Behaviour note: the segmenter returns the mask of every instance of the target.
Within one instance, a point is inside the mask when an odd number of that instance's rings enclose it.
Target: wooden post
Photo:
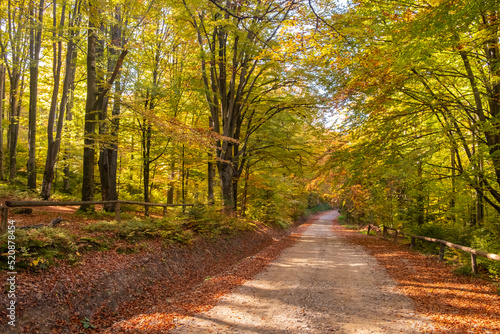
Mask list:
[[[120,203],[118,200],[115,204],[115,219],[119,224],[121,221],[121,214]]]
[[[383,228],[383,238],[386,239],[387,239],[387,226],[384,225]]]
[[[367,235],[371,234],[370,233],[371,227],[371,225],[368,225]]]
[[[444,259],[445,248],[445,244],[441,243],[440,246],[439,257],[439,261],[443,261]]]
[[[477,264],[476,254],[471,253],[471,261],[472,271],[475,275],[476,274],[478,273],[478,269]]]
[[[165,218],[167,213],[167,206],[165,206],[167,205],[163,206],[163,218]]]
[[[395,230],[394,239],[394,243],[397,244],[398,234],[398,230]]]
[[[410,250],[414,250],[416,246],[416,238],[413,236],[411,236],[411,239]]]
[[[8,214],[8,207],[2,206],[1,209],[1,234],[3,234],[7,232]]]

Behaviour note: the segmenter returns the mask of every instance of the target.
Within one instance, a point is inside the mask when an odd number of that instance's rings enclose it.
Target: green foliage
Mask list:
[[[450,242],[463,245],[470,245],[471,238],[471,234],[472,230],[469,228],[461,226],[457,226],[452,224],[445,224],[438,222],[430,222],[422,225],[415,225],[409,230],[412,234],[450,241]]]
[[[327,203],[323,203],[316,206],[307,209],[307,214],[314,214],[323,211],[331,210],[333,209],[331,205]]]
[[[430,222],[422,225],[415,225],[409,229],[409,232],[414,235],[419,235],[444,240],[450,241],[450,242],[466,246],[470,245],[470,229],[450,224],[444,224],[437,222]],[[440,245],[435,243],[425,241],[417,240],[417,248],[421,251],[427,254],[438,254]]]
[[[84,320],[81,320],[82,326],[85,329],[95,329],[96,327],[91,323],[89,318],[87,317],[85,317]]]
[[[189,244],[193,237],[192,233],[182,229],[181,224],[167,220],[162,220],[147,218],[140,219],[136,217],[135,219],[125,220],[119,223],[115,221],[104,221],[88,225],[85,229],[90,232],[105,232],[110,233],[130,243],[135,243],[140,240],[158,237],[162,238],[165,242],[170,243],[177,242],[183,244]]]
[[[25,230],[19,229],[16,230],[16,245],[17,249],[16,258],[16,265],[20,268],[29,268],[33,270],[44,269],[49,265],[53,263],[53,258],[67,259],[71,259],[75,257],[78,250],[75,236],[68,233],[68,231],[62,228],[47,228]],[[1,257],[6,259],[7,247],[7,239],[8,233],[0,237],[0,247]],[[2,261],[4,265],[8,261]]]
[[[466,265],[462,265],[458,267],[453,271],[456,275],[467,276],[473,276],[472,268],[470,264]]]
[[[484,251],[489,253],[500,254],[500,234],[498,230],[490,230],[485,228],[481,228],[473,232],[472,237],[471,247]],[[478,264],[486,268],[493,275],[500,277],[500,261],[495,261],[478,257],[477,258]]]
[[[21,200],[27,198],[33,198],[36,194],[36,193],[26,188],[25,182],[18,178],[10,183],[0,182],[0,197],[5,198],[9,198],[15,200]]]
[[[237,217],[233,214],[228,214],[221,208],[213,206],[205,206],[199,205],[191,208],[188,213],[186,219],[183,224],[185,227],[190,229],[203,236],[211,238],[221,235],[231,235],[239,232],[253,229],[255,225],[249,221],[240,217]]]

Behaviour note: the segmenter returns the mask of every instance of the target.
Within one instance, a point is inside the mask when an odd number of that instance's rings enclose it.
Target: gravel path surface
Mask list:
[[[423,323],[429,326],[428,321],[415,313],[411,300],[396,291],[396,283],[383,268],[378,265],[375,259],[366,253],[363,248],[346,243],[332,232],[331,221],[338,216],[338,212],[332,211],[324,214],[307,229],[295,245],[287,249],[265,270],[227,296],[222,297],[217,305],[209,311],[190,318],[180,319],[172,333],[354,333],[420,333],[418,329]]]

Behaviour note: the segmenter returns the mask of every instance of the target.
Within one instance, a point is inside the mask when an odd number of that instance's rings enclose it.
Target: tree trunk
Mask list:
[[[209,205],[214,205],[215,201],[214,192],[214,188],[215,168],[214,164],[211,160],[213,159],[213,156],[210,152],[208,156],[209,160],[207,165],[208,169],[207,173],[208,175],[208,179],[207,181],[208,185],[208,189],[207,200]]]
[[[10,108],[9,141],[9,181],[11,182],[15,179],[17,172],[17,145],[19,129],[19,114],[20,110],[19,106],[20,102],[20,78],[21,76],[17,68],[14,68],[12,72],[10,93]]]
[[[142,138],[143,158],[143,180],[144,178],[143,186],[143,190],[144,202],[149,202],[150,200],[149,188],[150,176],[150,160],[151,138],[151,134],[152,130],[148,120],[144,119],[143,122]],[[145,205],[145,215],[149,217],[149,207]]]
[[[101,107],[99,111],[99,135],[101,139],[99,142],[100,149],[99,152],[99,158],[98,163],[100,180],[102,201],[110,200],[110,170],[108,154],[107,141],[101,138],[106,138],[108,134],[107,113],[108,104],[106,99],[105,103]],[[104,209],[109,212],[114,210],[114,205],[108,205],[104,205]]]
[[[250,173],[250,162],[247,160],[245,167],[244,185],[243,187],[242,200],[241,209],[240,213],[242,217],[246,217],[246,207],[248,191],[248,184]]]
[[[485,216],[484,197],[483,193],[482,191],[478,191],[478,189],[482,188],[481,186],[481,182],[480,177],[476,177],[477,188],[476,189],[476,204],[475,202],[476,212],[475,223],[477,227],[479,227],[483,225]],[[478,165],[478,169],[479,169],[478,173],[482,173],[483,171],[483,158],[479,157]]]
[[[453,146],[451,149],[451,157],[450,161],[451,167],[451,180],[452,186],[451,193],[450,206],[451,216],[451,220],[456,223],[456,212],[455,208],[456,204],[456,172],[455,149]]]
[[[207,201],[209,205],[214,205],[215,201],[214,190],[215,168],[213,161],[214,156],[211,149],[210,150],[208,154],[208,159],[207,184],[208,182],[207,189],[208,192],[207,197]],[[214,126],[212,117],[209,116],[209,127],[213,129]]]
[[[109,139],[101,140],[100,154],[99,159],[99,165],[101,185],[101,193],[103,201],[112,200],[117,200],[117,188],[116,190],[118,148],[117,144],[118,136],[118,117],[120,113],[120,98],[121,90],[119,78],[115,84],[115,100],[113,106],[111,122],[107,116],[107,103],[102,108],[100,118],[100,134]],[[122,33],[119,25],[114,25],[111,29],[111,45],[108,46],[108,52],[110,56],[108,60],[108,73],[112,73],[116,61],[115,59],[118,54],[118,49],[122,47]],[[120,7],[115,7],[115,18],[119,23],[121,20]],[[113,212],[115,208],[114,204],[106,204],[103,209],[108,212]]]
[[[90,201],[94,200],[95,181],[94,178],[95,156],[95,136],[97,116],[98,114],[95,104],[97,99],[97,79],[96,62],[98,38],[94,23],[90,20],[89,24],[88,37],[87,62],[87,94],[85,118],[84,133],[83,168],[82,193],[82,201]],[[94,210],[93,206],[85,204],[80,207],[81,211]],[[90,10],[96,10],[94,7]]]
[[[71,77],[70,82],[71,82],[69,102],[68,103],[66,115],[66,124],[71,121],[72,121],[73,117],[73,113],[72,113],[74,98],[75,81],[76,69],[76,64],[74,60],[71,65]],[[63,171],[64,175],[63,182],[63,190],[66,194],[70,192],[70,169],[69,164],[70,158],[70,151],[67,144],[65,147],[63,161],[64,159],[64,166]],[[73,47],[73,54],[72,58],[76,61],[77,53],[77,49]],[[71,140],[68,141],[71,142]]]
[[[24,85],[24,77],[23,72],[27,59],[27,51],[24,49],[25,33],[30,30],[25,28],[30,26],[29,16],[10,1],[7,2],[7,13],[4,13],[2,24],[8,31],[6,35],[10,53],[6,53],[6,44],[2,43],[1,52],[10,83],[10,107],[8,116],[9,120],[9,125],[7,137],[8,166],[9,181],[11,182],[15,179],[17,172],[17,147],[19,128],[19,119],[21,108],[22,93]]]
[[[174,203],[174,199],[175,181],[174,182],[175,175],[175,162],[171,162],[171,174],[168,186],[167,199],[167,204],[172,204]]]
[[[220,179],[221,190],[223,203],[224,207],[231,210],[234,208],[235,201],[233,197],[234,196],[233,187],[233,167],[231,162],[225,161],[219,161],[217,162]]]
[[[55,177],[55,166],[60,149],[65,118],[71,119],[72,97],[74,86],[76,67],[76,63],[77,52],[75,42],[75,34],[72,30],[68,38],[67,49],[65,60],[65,73],[63,83],[63,88],[59,108],[59,112],[56,119],[57,103],[57,98],[59,89],[60,75],[62,64],[62,42],[58,42],[58,61],[55,65],[54,72],[54,89],[53,98],[49,115],[48,136],[48,146],[45,167],[42,184],[41,197],[45,199],[50,198],[52,185]],[[70,22],[68,26],[73,27],[79,24],[81,18],[79,5],[75,4],[73,11],[73,16],[69,18]],[[64,26],[65,14],[65,6],[64,4],[61,16],[60,26]],[[69,187],[69,180],[65,172],[63,189],[65,189],[67,183]],[[55,138],[54,135],[54,125],[55,127]],[[62,35],[58,37],[62,40]],[[54,45],[54,51],[57,49]],[[64,169],[67,165],[66,161]]]
[[[66,67],[61,100],[59,108],[59,116],[57,119],[56,134],[54,139],[54,128],[56,121],[57,106],[62,66],[62,36],[57,36],[59,41],[53,43],[54,57],[53,68],[54,84],[48,120],[47,132],[48,146],[45,167],[42,184],[41,197],[46,200],[50,198],[52,183],[54,179],[55,170],[55,166],[60,145],[61,134],[70,83],[69,84],[72,58],[73,53],[72,48],[72,41],[68,42],[68,46],[66,58]],[[65,5],[63,5],[59,28],[63,28],[65,17]],[[57,27],[56,20],[56,7],[54,1],[54,21],[53,25],[54,31],[54,41],[56,37],[55,32]],[[58,130],[61,126],[61,131]]]
[[[33,26],[30,30],[30,48],[29,52],[30,58],[30,94],[28,123],[28,137],[29,155],[27,165],[27,185],[29,189],[36,189],[36,137],[37,105],[38,85],[39,63],[41,44],[41,39],[44,5],[44,0],[40,0],[38,15],[38,20],[34,19],[35,15],[35,8],[31,8],[32,21]]]
[[[113,119],[110,125],[110,135],[112,139],[112,142],[107,150],[108,150],[109,181],[109,200],[118,200],[117,181],[118,157],[118,144],[119,118],[121,111],[121,106],[120,102],[121,96],[121,86],[120,81],[117,81],[115,85],[115,99],[112,112]],[[114,211],[114,205],[112,209]]]
[[[185,164],[185,146],[183,143],[182,148],[182,174],[181,187],[181,194],[182,204],[185,204],[185,182],[187,179],[185,173],[186,175]],[[183,214],[185,211],[185,206],[183,206]]]
[[[5,93],[6,69],[4,65],[0,63],[0,181],[5,181],[4,160],[4,150],[3,145],[4,147],[3,133],[4,105]]]

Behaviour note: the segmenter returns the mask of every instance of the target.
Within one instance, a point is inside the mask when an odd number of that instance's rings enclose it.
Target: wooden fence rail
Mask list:
[[[0,206],[1,214],[1,229],[0,234],[7,232],[8,214],[9,208],[22,207],[34,207],[57,206],[69,206],[88,205],[111,204],[115,204],[115,219],[117,222],[121,222],[121,210],[120,208],[121,204],[127,204],[147,206],[152,206],[163,207],[163,217],[165,217],[167,212],[167,207],[181,207],[194,206],[194,204],[174,204],[156,203],[132,201],[120,200],[116,200],[112,201],[76,201],[68,202],[46,201],[6,201],[4,206]]]
[[[451,248],[458,249],[471,254],[471,265],[473,274],[478,272],[477,263],[477,256],[484,257],[493,260],[500,261],[500,255],[496,254],[489,253],[464,246],[455,244],[445,240],[437,239],[423,236],[413,235],[408,235],[411,239],[410,249],[414,249],[416,245],[416,239],[424,240],[426,241],[440,244],[439,261],[443,261],[444,259],[445,247],[447,246]],[[405,235],[401,231],[384,225],[383,228],[383,235],[384,239],[387,239],[389,229],[395,231],[394,238],[394,242],[397,243],[398,234],[401,235]],[[369,234],[370,228],[369,226],[368,232]]]

